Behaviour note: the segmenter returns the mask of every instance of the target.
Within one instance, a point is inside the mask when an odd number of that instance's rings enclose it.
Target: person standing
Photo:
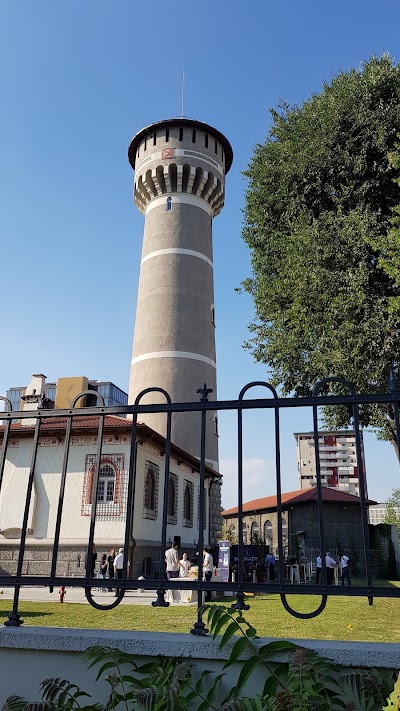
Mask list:
[[[115,549],[112,549],[109,554],[107,558],[108,566],[108,577],[110,580],[114,580],[114,567],[115,553]],[[111,587],[108,587],[108,591],[112,591],[113,588],[110,582]]]
[[[316,585],[318,585],[322,572],[322,561],[321,554],[319,551],[318,554],[316,558]]]
[[[270,581],[275,581],[275,567],[276,561],[275,556],[272,551],[269,555],[269,577]]]
[[[121,547],[119,551],[114,560],[114,577],[117,579],[122,579],[123,568],[124,558],[124,549]],[[120,592],[121,588],[116,588],[115,596],[117,597]]]
[[[347,555],[343,554],[341,558],[341,566],[342,570],[341,577],[341,583],[344,587],[344,583],[345,579],[346,579],[349,586],[351,585],[350,578],[349,562],[349,558]]]
[[[271,559],[270,553],[267,553],[264,558],[266,577],[267,575],[267,579],[269,582],[270,570],[270,557]]]
[[[212,577],[214,567],[213,558],[209,551],[207,547],[204,547],[203,552],[203,575],[206,582],[210,581]],[[205,597],[205,602],[208,602],[212,600],[211,594],[211,590],[207,590]]]
[[[329,550],[326,554],[326,560],[325,558],[327,573],[327,584],[329,585],[333,585],[334,579],[334,568],[336,564],[336,562],[331,556]]]
[[[189,560],[188,559],[187,553],[183,553],[182,559],[180,561],[179,577],[187,577],[190,569],[191,568],[191,564]]]
[[[171,547],[165,553],[166,571],[168,580],[180,577],[179,576],[179,572],[181,565],[179,560],[178,551],[178,545],[175,541]]]
[[[89,570],[91,579],[92,578],[94,578],[95,574],[95,569],[97,557],[96,547],[93,543],[92,552],[89,556],[89,560],[90,566]]]
[[[100,561],[99,570],[99,575],[100,579],[105,580],[108,568],[107,554],[105,552],[101,557]],[[106,587],[102,587],[100,591],[106,591]]]

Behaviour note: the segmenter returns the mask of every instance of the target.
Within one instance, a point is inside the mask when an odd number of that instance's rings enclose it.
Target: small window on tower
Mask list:
[[[196,130],[193,130],[192,135],[192,142],[195,143],[196,141]]]
[[[216,139],[215,141],[215,151],[216,155],[218,151],[218,145]]]
[[[168,197],[166,203],[166,211],[168,211],[172,210],[172,197]]]
[[[169,129],[166,129],[166,142],[169,142]]]
[[[208,134],[205,134],[205,147],[208,148]]]
[[[147,138],[145,138],[144,143],[144,149],[146,152],[147,146]]]
[[[153,145],[156,145],[157,138],[156,131],[153,136]]]
[[[180,128],[179,131],[179,141],[182,141],[183,139],[183,128]]]

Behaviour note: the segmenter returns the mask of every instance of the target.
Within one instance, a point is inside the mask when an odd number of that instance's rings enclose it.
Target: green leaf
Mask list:
[[[21,697],[17,695],[12,695],[7,698],[2,710],[3,711],[24,711],[26,708],[27,702]]]
[[[238,630],[240,629],[237,624],[236,621],[232,621],[225,630],[223,634],[219,643],[219,649],[222,649]]]
[[[235,693],[238,694],[246,683],[250,677],[255,668],[260,664],[258,656],[253,656],[244,662],[244,663],[240,672],[239,676],[238,681],[235,687]]]
[[[247,638],[243,637],[236,640],[234,644],[231,651],[228,659],[225,663],[223,669],[227,668],[237,660],[243,652],[249,648],[249,643]]]
[[[298,648],[298,645],[288,641],[284,640],[277,640],[258,647],[259,654],[265,657],[274,654],[278,651],[292,651]]]
[[[248,638],[253,638],[257,637],[255,628],[250,625],[247,625],[247,629],[246,629],[245,633]]]

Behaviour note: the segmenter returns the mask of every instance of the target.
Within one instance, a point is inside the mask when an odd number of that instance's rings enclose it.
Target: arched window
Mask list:
[[[99,473],[99,477],[97,497],[97,503],[112,503],[114,500],[116,477],[116,473],[114,468],[109,464],[105,464],[100,467]]]
[[[151,510],[155,510],[155,479],[154,472],[150,469],[147,473],[145,483],[145,505],[147,509]]]
[[[288,524],[283,518],[282,523],[282,541],[284,553],[287,553],[288,547]]]
[[[143,517],[155,520],[157,519],[158,509],[158,491],[159,471],[159,467],[149,461],[145,462],[144,487],[143,512]]]
[[[142,563],[142,574],[145,575],[151,575],[152,573],[152,558],[149,556],[145,558],[144,559]]]
[[[174,516],[175,514],[175,485],[170,475],[169,479],[168,490],[168,516]]]
[[[166,211],[171,211],[172,209],[172,197],[168,197],[166,203]]]
[[[193,527],[193,506],[194,488],[194,483],[186,480],[184,482],[183,511],[183,526],[188,527]]]
[[[265,544],[269,546],[272,552],[273,542],[273,533],[272,524],[270,520],[266,520],[264,523],[264,538]]]
[[[214,434],[218,437],[219,437],[218,426],[218,417],[217,413],[215,413],[214,418]]]
[[[254,521],[251,525],[251,544],[257,544],[259,541],[259,527],[258,523]]]
[[[248,541],[248,534],[247,525],[245,524],[243,524],[243,544],[246,545],[247,545]]]
[[[177,524],[178,494],[178,477],[174,474],[170,473],[168,483],[168,501],[167,516],[167,520],[169,524]]]
[[[91,516],[92,512],[92,506],[96,495],[96,517],[101,518],[109,518],[113,519],[121,515],[126,501],[125,477],[124,468],[124,455],[120,453],[115,453],[106,455],[101,458],[98,475],[97,497],[94,485],[95,481],[97,454],[86,454],[82,497],[81,516]]]

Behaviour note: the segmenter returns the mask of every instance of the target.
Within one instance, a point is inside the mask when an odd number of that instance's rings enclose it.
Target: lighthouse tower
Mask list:
[[[224,206],[225,176],[232,164],[233,152],[228,140],[212,126],[187,118],[174,118],[151,124],[136,134],[129,147],[129,160],[134,171],[134,203],[145,217],[143,242],[128,402],[133,403],[138,393],[147,387],[162,387],[169,393],[173,403],[200,400],[196,390],[205,384],[214,391],[209,396],[210,401],[216,399],[215,309],[214,304],[212,232],[212,221]],[[173,414],[171,438],[174,443],[196,457],[200,457],[200,413],[181,413]],[[207,415],[206,446],[206,463],[218,470],[218,438],[216,413],[209,411]],[[166,414],[149,414],[140,417],[153,429],[165,435],[166,427]],[[142,403],[163,402],[160,394],[145,397]]]

